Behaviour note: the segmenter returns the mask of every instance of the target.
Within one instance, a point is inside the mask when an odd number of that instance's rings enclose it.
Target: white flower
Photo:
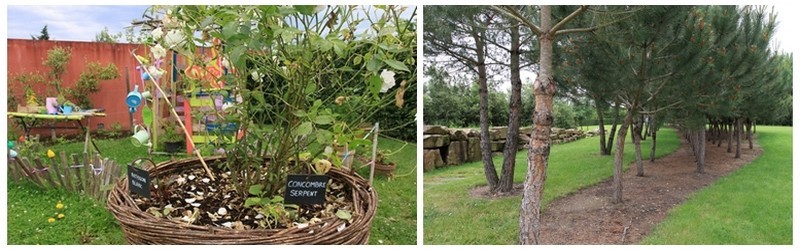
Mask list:
[[[260,83],[263,82],[264,73],[263,75],[255,70],[253,72],[252,70],[251,76],[253,80]]]
[[[228,58],[223,57],[221,63],[224,68],[230,69],[230,64],[228,60],[226,59]]]
[[[151,48],[151,52],[153,56],[153,60],[158,60],[165,57],[166,55],[166,49],[162,46],[159,43]]]
[[[380,91],[381,93],[385,93],[395,85],[395,81],[394,77],[396,73],[390,70],[386,70],[384,69],[380,75],[383,80],[383,84]]]
[[[184,39],[185,39],[184,35],[177,30],[169,30],[165,35],[163,40],[163,44],[168,48],[171,49],[175,49],[181,46],[185,43]]]
[[[166,14],[164,16],[162,20],[162,25],[163,23],[164,27],[177,27],[179,26],[179,22],[173,17],[172,12],[171,10],[168,10]]]
[[[160,27],[151,31],[151,35],[152,35],[154,39],[158,40],[162,38],[163,34],[164,34],[161,28]]]
[[[156,67],[151,65],[151,66],[148,67],[148,72],[149,72],[152,79],[159,79],[165,72],[159,68]]]

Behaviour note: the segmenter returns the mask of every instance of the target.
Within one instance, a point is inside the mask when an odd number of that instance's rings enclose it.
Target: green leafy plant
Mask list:
[[[299,207],[297,205],[283,204],[284,198],[278,194],[271,197],[264,190],[264,185],[253,185],[248,188],[248,193],[253,196],[246,198],[244,206],[255,209],[259,214],[267,218],[264,220],[258,220],[259,226],[265,228],[271,228],[275,225],[284,224],[290,224],[293,218],[296,217],[296,212]]]
[[[42,64],[50,69],[47,73],[33,72],[28,72],[17,75],[12,79],[18,84],[15,86],[10,86],[9,89],[21,87],[25,89],[25,101],[30,106],[37,106],[41,101],[32,87],[41,84],[45,84],[45,94],[48,96],[58,96],[60,105],[66,97],[77,102],[77,106],[73,102],[71,106],[75,107],[92,108],[90,95],[100,90],[100,82],[115,79],[120,76],[119,71],[114,64],[103,65],[97,62],[90,62],[86,65],[86,69],[81,73],[73,88],[65,88],[62,84],[63,75],[66,71],[71,57],[71,49],[56,46],[49,50],[47,57],[43,60]],[[16,102],[16,97],[9,92],[9,100],[6,102],[11,106],[12,100]]]
[[[184,133],[180,129],[176,121],[169,119],[165,119],[161,124],[161,128],[163,132],[163,140],[168,143],[172,143],[184,141]]]
[[[190,58],[201,48],[197,44],[210,44],[213,37],[223,42],[221,57],[230,67],[229,74],[221,77],[234,94],[244,100],[220,115],[223,124],[230,122],[239,124],[246,133],[227,153],[226,169],[230,170],[233,183],[239,193],[247,195],[250,187],[259,187],[259,197],[275,197],[285,184],[287,174],[314,172],[314,165],[324,159],[337,167],[342,163],[334,148],[340,147],[357,148],[368,146],[371,142],[362,138],[364,133],[357,125],[365,122],[371,123],[380,109],[394,104],[401,108],[406,87],[411,88],[417,75],[415,71],[416,32],[413,23],[414,15],[400,15],[408,10],[401,6],[378,6],[374,7],[340,6],[180,6],[163,9],[165,16],[153,40],[165,48],[174,50]],[[366,18],[360,17],[358,13],[367,13]],[[269,199],[270,204],[281,202]],[[204,62],[192,62],[200,66]]]

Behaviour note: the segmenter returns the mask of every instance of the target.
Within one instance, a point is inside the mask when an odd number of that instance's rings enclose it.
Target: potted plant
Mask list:
[[[392,162],[391,162],[386,158],[388,151],[382,149],[377,152],[375,161],[375,170],[380,173],[382,173],[388,175],[392,175],[392,173],[396,168],[396,163]]]
[[[116,184],[109,198],[108,206],[132,244],[366,244],[377,207],[377,194],[364,178],[341,169],[342,159],[336,149],[342,147],[355,149],[368,147],[371,142],[362,138],[358,124],[371,120],[378,109],[392,104],[396,98],[402,99],[406,81],[415,79],[416,34],[413,15],[407,18],[399,16],[407,7],[397,6],[358,7],[352,6],[191,6],[165,7],[162,19],[145,23],[153,24],[152,61],[158,60],[164,49],[173,50],[191,59],[201,44],[214,44],[214,51],[221,52],[217,58],[229,73],[225,75],[226,87],[242,102],[233,104],[219,118],[220,124],[235,123],[246,132],[225,150],[225,155],[204,158],[211,172],[202,170],[198,159],[177,160],[160,163],[145,169],[157,180],[150,199],[130,193],[125,178]],[[319,195],[322,203],[305,203],[289,202],[290,177],[298,178],[329,178]],[[360,19],[356,13],[371,12],[376,19]],[[368,21],[367,29],[358,28],[361,21]],[[229,133],[218,133],[220,137],[236,136]],[[195,65],[206,65],[207,62],[191,62]],[[402,84],[395,84],[395,78],[401,79]]]
[[[167,119],[161,123],[162,136],[164,143],[165,152],[170,153],[178,153],[185,144],[185,136],[183,132],[175,121],[171,119]]]

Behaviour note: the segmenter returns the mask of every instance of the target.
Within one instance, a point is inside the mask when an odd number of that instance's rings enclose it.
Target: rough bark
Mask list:
[[[514,19],[510,19],[510,24],[512,27],[510,30],[511,39],[510,52],[510,66],[511,84],[512,90],[509,104],[510,108],[507,139],[504,150],[504,159],[498,192],[512,192],[513,184],[515,163],[516,159],[517,147],[519,143],[520,112],[521,98],[521,86],[522,84],[520,74],[520,36],[519,27]]]
[[[636,161],[637,169],[637,176],[642,177],[644,176],[643,161],[642,162],[641,144],[642,138],[641,133],[643,126],[643,122],[640,116],[637,122],[635,122],[633,128],[633,132],[635,152]]]
[[[655,160],[656,151],[657,139],[657,130],[655,127],[651,129],[651,136],[652,140],[650,156],[650,162],[654,162]]]
[[[619,114],[619,108],[620,108],[618,103],[615,103],[614,111],[615,117],[610,130],[609,133],[609,139],[608,139],[606,148],[610,156],[610,153],[613,148],[614,139],[616,134],[617,129],[617,125],[619,124],[620,115]]]
[[[693,132],[695,139],[694,143],[695,147],[696,167],[697,167],[696,172],[701,174],[704,173],[705,161],[705,129],[701,127],[701,128],[697,129]]]
[[[480,118],[479,118],[481,134],[480,139],[480,145],[484,171],[490,190],[494,190],[497,188],[499,180],[492,160],[489,133],[488,97],[487,74],[485,62],[485,42],[482,40],[484,36],[483,34],[478,34],[478,31],[472,30],[472,36],[476,44],[476,51],[478,75],[479,91],[479,106]]]
[[[736,139],[737,141],[736,146],[735,159],[739,159],[741,155],[741,150],[742,130],[742,120],[741,118],[737,118],[735,127],[736,133]]]
[[[748,119],[747,118],[746,127],[746,136],[748,140],[749,145],[749,149],[753,149],[753,142],[751,128],[752,130],[752,120]]]
[[[605,139],[606,134],[605,132],[603,114],[601,106],[597,100],[595,100],[596,105],[596,109],[598,120],[599,131],[600,141],[600,154],[603,155],[610,155],[610,151],[606,147],[606,137]]]
[[[538,37],[540,52],[538,76],[534,83],[535,109],[533,116],[533,131],[528,151],[527,161],[528,169],[524,186],[520,212],[520,230],[519,235],[521,244],[539,244],[541,227],[541,207],[543,190],[551,144],[550,135],[553,118],[552,110],[553,104],[553,98],[556,88],[552,75],[553,44],[555,32],[551,32],[551,6],[541,6],[541,29],[546,31]]]
[[[622,182],[623,166],[623,158],[624,146],[627,132],[628,128],[632,122],[632,111],[628,110],[624,120],[618,134],[614,163],[614,171],[612,183],[613,192],[612,199],[612,203],[619,203],[623,202],[622,194],[623,188]]]
[[[728,135],[727,148],[727,153],[731,153],[732,151],[732,145],[734,137],[734,129],[733,122],[729,122],[727,125],[726,123]]]

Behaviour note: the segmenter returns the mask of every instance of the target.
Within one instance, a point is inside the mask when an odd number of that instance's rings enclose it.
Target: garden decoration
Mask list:
[[[131,113],[135,113],[137,108],[142,104],[142,97],[141,93],[139,93],[138,85],[135,85],[133,90],[126,95],[125,103],[128,105],[130,114]]]
[[[186,127],[180,120],[180,117],[177,113],[174,105],[170,102],[168,98],[164,98],[165,103],[166,102],[171,113],[175,118],[186,136],[189,137]],[[216,179],[214,175],[208,167],[199,150],[194,150],[195,155],[199,158],[201,164],[211,180],[215,180]],[[152,67],[146,67],[140,56],[136,55],[133,50],[131,53],[140,65],[141,68],[146,72],[152,76],[154,72],[161,69],[155,69],[151,66]],[[156,78],[151,78],[153,85],[161,96],[168,96],[166,92],[161,88]],[[189,138],[186,141],[194,147],[194,142]],[[154,70],[152,73],[150,70]]]
[[[139,125],[135,125],[133,131],[134,133],[135,134],[131,136],[131,141],[134,146],[139,147],[144,146],[151,147],[152,145],[150,141],[150,134],[145,127]]]
[[[159,19],[145,22],[152,30],[154,44],[192,59],[202,44],[213,44],[213,39],[219,39],[221,60],[229,66],[228,74],[218,74],[215,82],[224,82],[228,97],[241,98],[242,102],[221,102],[228,107],[216,115],[217,124],[239,124],[242,137],[224,148],[224,155],[207,157],[201,169],[202,159],[175,160],[159,163],[133,178],[148,176],[151,181],[149,196],[131,193],[130,177],[117,182],[109,197],[108,207],[118,221],[128,241],[135,244],[364,244],[368,242],[370,227],[377,208],[377,194],[365,178],[342,168],[343,160],[336,148],[368,150],[374,143],[363,138],[365,133],[358,125],[371,120],[378,110],[402,98],[404,85],[395,86],[395,77],[412,79],[415,75],[416,31],[413,22],[415,13],[402,6],[359,7],[355,6],[179,6],[151,8]],[[219,129],[212,132],[221,138],[239,137]],[[198,80],[184,76],[187,86],[200,86]],[[361,19],[357,13],[366,13],[369,18]],[[192,65],[205,65],[195,60]],[[183,133],[189,132],[182,124]]]

